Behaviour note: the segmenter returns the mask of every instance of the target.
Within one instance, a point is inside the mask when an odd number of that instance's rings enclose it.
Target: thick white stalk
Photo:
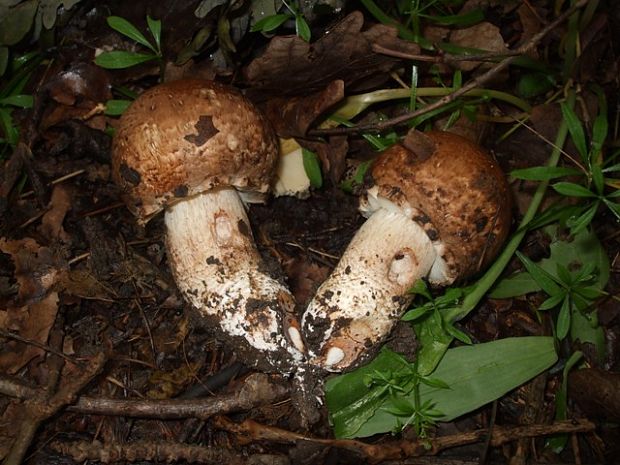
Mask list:
[[[178,287],[186,301],[192,305],[207,324],[217,324],[223,332],[241,344],[237,349],[251,350],[250,357],[256,356],[256,364],[273,366],[280,371],[291,371],[302,358],[303,344],[293,314],[295,305],[294,298],[286,286],[268,275],[256,248],[244,206],[235,189],[217,189],[184,200],[166,209],[165,220],[167,231],[167,250],[169,262]]]
[[[302,320],[302,328],[313,362],[331,371],[339,371],[353,365],[363,352],[387,336],[411,300],[408,291],[417,280],[428,275],[437,254],[432,242],[422,228],[396,208],[380,208],[372,214],[355,235],[330,277],[321,285],[306,310]]]

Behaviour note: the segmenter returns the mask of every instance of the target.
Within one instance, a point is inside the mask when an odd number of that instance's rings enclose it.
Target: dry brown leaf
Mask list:
[[[389,79],[389,73],[401,60],[374,53],[371,48],[374,44],[412,54],[419,54],[419,47],[415,44],[398,38],[396,29],[385,25],[375,25],[362,32],[364,20],[362,12],[356,11],[351,13],[315,42],[311,44],[296,36],[277,36],[272,39],[264,53],[249,64],[245,70],[245,77],[252,88],[265,92],[281,95],[305,94],[323,89],[333,80],[343,80],[348,91],[362,91]]]
[[[47,342],[50,330],[54,323],[58,309],[58,296],[57,292],[52,292],[41,300],[21,307],[12,307],[7,309],[6,328],[19,334],[22,338],[44,344]],[[42,349],[18,341],[9,341],[4,345],[3,350],[0,354],[0,372],[14,374],[34,358],[42,354]]]
[[[483,22],[465,29],[458,29],[453,31],[450,36],[450,41],[456,45],[463,47],[481,49],[487,52],[504,53],[508,52],[508,49],[498,27],[488,22]],[[461,61],[457,66],[464,71],[471,71],[480,65],[480,62],[466,61]]]

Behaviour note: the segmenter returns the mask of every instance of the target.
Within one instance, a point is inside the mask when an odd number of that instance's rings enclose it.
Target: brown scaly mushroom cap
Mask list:
[[[507,181],[494,160],[487,152],[463,137],[444,132],[419,133],[413,130],[402,143],[385,150],[373,164],[367,189],[360,202],[360,211],[368,218],[356,234],[330,276],[318,289],[302,317],[302,329],[313,364],[330,371],[342,371],[362,361],[389,333],[411,301],[412,295],[409,291],[418,279],[427,279],[435,285],[448,285],[459,279],[464,279],[479,271],[493,260],[509,233],[511,215]]]
[[[169,266],[182,296],[193,308],[199,324],[215,329],[231,344],[246,363],[265,369],[288,373],[294,371],[303,358],[304,347],[294,314],[295,300],[285,285],[268,274],[255,245],[246,211],[238,193],[261,196],[268,191],[279,156],[274,133],[258,110],[234,88],[208,81],[182,80],[156,86],[136,99],[122,117],[113,144],[112,164],[115,181],[126,191],[125,199],[142,224],[165,207],[166,245]]]
[[[432,283],[439,285],[447,285],[457,280],[463,280],[483,269],[496,257],[508,234],[511,222],[511,208],[509,188],[504,174],[492,157],[478,145],[465,138],[449,132],[435,131],[421,133],[416,131],[408,136],[409,146],[397,144],[387,149],[374,163],[371,172],[371,184],[361,202],[360,208],[365,215],[371,214],[378,199],[385,199],[395,204],[416,222],[421,225],[440,253],[429,278]]]
[[[268,193],[278,158],[277,139],[261,113],[234,88],[216,82],[201,80],[178,80],[156,86],[145,92],[128,108],[121,118],[113,143],[112,171],[114,180],[125,192],[127,206],[144,223],[165,207],[183,197],[190,196],[221,186],[234,187],[240,191],[253,193],[247,200],[255,200],[254,195]]]

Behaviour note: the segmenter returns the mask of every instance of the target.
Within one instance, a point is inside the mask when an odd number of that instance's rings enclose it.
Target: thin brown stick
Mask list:
[[[369,444],[356,440],[321,439],[315,438],[273,427],[262,425],[251,420],[237,424],[224,417],[217,417],[213,423],[216,427],[238,435],[240,440],[247,442],[258,441],[268,441],[280,443],[295,443],[299,441],[304,441],[344,449],[356,454],[371,464],[375,464],[388,460],[395,460],[426,455],[434,455],[446,449],[483,441],[489,437],[491,446],[498,446],[515,440],[519,438],[545,436],[555,434],[593,432],[596,426],[588,420],[581,420],[557,422],[549,425],[531,425],[507,428],[495,426],[493,430],[484,429],[425,440],[415,441],[394,441],[377,444]]]
[[[168,400],[140,399],[122,399],[96,398],[84,396],[78,398],[67,410],[84,414],[88,414],[142,418],[169,419],[192,418],[206,419],[214,415],[246,410],[259,406],[277,402],[285,398],[289,395],[288,389],[281,384],[274,382],[267,374],[257,373],[248,377],[237,392],[198,399],[172,399]],[[5,376],[0,378],[0,394],[20,398],[33,398],[39,394],[38,390],[25,387],[22,383]]]
[[[465,85],[455,91],[428,105],[415,111],[411,112],[376,123],[359,125],[351,127],[341,127],[329,129],[313,130],[308,132],[308,136],[328,136],[348,134],[352,134],[367,131],[379,131],[405,123],[413,118],[427,113],[444,106],[454,101],[468,92],[485,84],[514,62],[518,56],[526,54],[536,47],[543,38],[565,21],[576,11],[586,5],[589,0],[580,0],[572,6],[530,39],[514,51],[515,55],[507,58],[498,63],[486,72],[470,81]]]
[[[387,48],[378,44],[373,44],[371,47],[374,52],[388,56],[414,61],[419,61],[435,63],[444,63],[448,64],[466,61],[490,61],[494,62],[507,57],[516,56],[520,56],[521,54],[518,50],[501,53],[486,53],[474,55],[465,55],[443,54],[432,56],[434,55],[415,55]]]
[[[55,414],[64,406],[74,402],[79,391],[83,389],[86,384],[103,369],[106,359],[102,352],[94,357],[80,375],[70,380],[54,395],[48,398],[46,391],[39,391],[36,396],[24,402],[22,420],[21,424],[17,425],[18,432],[15,440],[2,465],[20,465],[31,443],[38,428],[42,422]]]

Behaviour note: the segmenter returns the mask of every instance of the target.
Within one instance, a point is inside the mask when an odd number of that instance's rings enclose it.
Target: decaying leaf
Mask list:
[[[389,79],[389,71],[401,61],[372,51],[372,45],[376,44],[405,53],[415,54],[419,53],[419,47],[415,44],[398,38],[396,29],[383,25],[375,25],[362,32],[364,20],[362,13],[357,11],[351,13],[338,23],[327,33],[311,44],[296,36],[277,36],[272,39],[264,53],[249,64],[245,71],[246,80],[255,90],[282,95],[305,94],[325,88],[327,84],[335,80],[344,80],[346,90],[361,91]]]
[[[3,329],[15,332],[23,338],[41,343],[45,343],[58,311],[58,294],[56,290],[59,281],[65,272],[66,266],[49,248],[40,246],[37,242],[29,238],[19,240],[12,240],[0,239],[0,251],[10,255],[13,261],[15,269],[14,275],[19,287],[18,293],[13,300],[0,310],[0,319]],[[0,371],[14,373],[35,357],[42,353],[41,349],[25,344],[11,341],[6,343],[0,355]]]
[[[265,113],[275,129],[278,136],[284,138],[303,137],[306,133],[312,123],[329,108],[341,101],[344,97],[344,83],[341,79],[331,82],[322,90],[308,95],[288,98],[273,98],[268,100],[264,106]]]
[[[498,27],[488,22],[483,22],[465,29],[457,29],[452,32],[450,36],[451,42],[462,47],[480,49],[487,52],[506,53],[508,49]],[[463,61],[458,63],[458,67],[464,71],[471,71],[480,65],[480,62],[468,61]]]

